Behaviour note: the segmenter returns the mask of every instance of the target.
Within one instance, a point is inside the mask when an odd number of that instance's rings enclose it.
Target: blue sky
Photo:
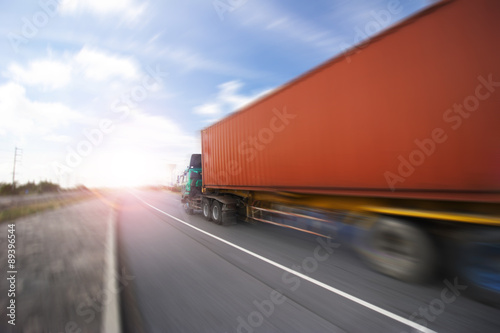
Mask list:
[[[14,2],[0,1],[0,167],[0,182],[11,182],[14,150],[16,146],[22,149],[21,161],[17,166],[16,178],[19,182],[49,180],[68,186],[81,183],[91,186],[135,185],[147,183],[166,183],[169,179],[168,164],[175,164],[181,169],[189,154],[200,151],[200,130],[240,107],[340,53],[349,45],[357,44],[361,34],[369,36],[397,22],[429,5],[431,0],[318,0],[314,1],[228,0],[143,1],[139,0],[29,0]]]

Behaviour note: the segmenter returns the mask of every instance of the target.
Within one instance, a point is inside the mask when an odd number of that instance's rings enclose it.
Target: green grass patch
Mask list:
[[[91,194],[82,194],[81,196],[63,199],[54,199],[49,201],[38,203],[23,205],[14,207],[10,207],[0,211],[0,222],[10,221],[19,218],[30,215],[40,212],[53,209],[57,209],[67,205],[90,199],[96,197]]]

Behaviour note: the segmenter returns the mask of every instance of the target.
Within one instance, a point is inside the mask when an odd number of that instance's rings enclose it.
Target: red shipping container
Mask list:
[[[476,195],[490,193],[497,198],[500,191],[500,46],[498,41],[500,30],[500,1],[490,0],[469,1],[455,0],[440,3],[353,49],[350,54],[342,54],[228,117],[202,131],[203,184],[207,188],[306,192],[336,194],[359,193],[396,197],[404,193],[440,193],[451,198],[458,194]]]

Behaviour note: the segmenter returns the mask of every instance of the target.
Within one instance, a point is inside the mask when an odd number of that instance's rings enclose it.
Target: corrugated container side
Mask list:
[[[468,1],[456,0],[423,13],[371,40],[348,59],[341,55],[262,99],[202,131],[202,142],[204,186],[209,188],[260,189],[299,191],[335,191],[341,189],[388,191],[441,191],[500,192],[500,82],[500,67],[500,44],[497,39],[500,28],[500,2],[491,0]],[[403,160],[414,164],[410,168],[402,166]],[[462,104],[462,111],[452,111]]]

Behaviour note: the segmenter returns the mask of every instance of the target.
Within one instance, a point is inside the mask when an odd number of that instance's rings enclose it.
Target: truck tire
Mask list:
[[[222,224],[222,207],[221,203],[215,200],[214,200],[211,207],[211,218],[214,223],[220,225]]]
[[[202,210],[203,216],[207,221],[211,221],[212,216],[211,215],[211,209],[210,202],[208,199],[204,198],[202,200]]]
[[[458,244],[457,249],[456,272],[463,284],[467,286],[465,294],[479,301],[496,307],[500,307],[500,231],[496,230],[498,228],[485,228],[482,230],[478,228],[478,230],[467,230]]]
[[[385,217],[377,221],[370,229],[363,232],[361,236],[358,236],[357,249],[365,261],[375,270],[384,274],[407,282],[418,283],[423,283],[430,279],[433,275],[436,269],[437,260],[435,247],[432,241],[425,231],[414,225],[408,222]]]
[[[192,215],[194,214],[194,210],[193,209],[189,207],[189,203],[185,203],[183,204],[184,210],[188,215]]]

